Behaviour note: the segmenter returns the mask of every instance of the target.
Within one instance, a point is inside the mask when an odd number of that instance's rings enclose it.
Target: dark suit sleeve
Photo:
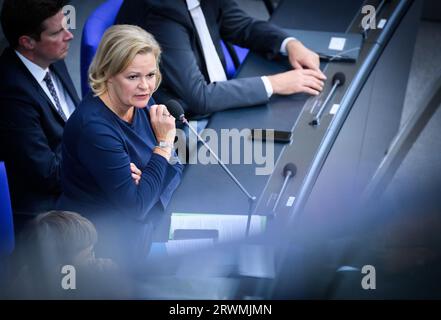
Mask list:
[[[234,0],[219,0],[221,13],[220,29],[221,37],[222,39],[242,47],[248,48],[255,52],[261,53],[270,59],[276,56],[280,53],[281,42],[289,36],[283,30],[273,24],[265,21],[257,20],[251,17],[242,10],[240,8]]]
[[[61,152],[60,147],[53,151],[49,146],[49,143],[40,123],[40,116],[37,108],[32,107],[32,102],[9,98],[5,98],[0,101],[2,105],[2,109],[0,122],[2,145],[6,146],[4,152],[9,160],[9,166],[13,166],[13,172],[20,172],[21,176],[27,177],[27,183],[34,184],[38,187],[45,186],[46,189],[55,192],[61,192],[60,169],[60,164]]]
[[[159,199],[165,180],[167,169],[169,165],[165,158],[153,153],[145,168],[142,168],[141,182],[136,186],[131,176],[130,163],[131,162],[128,154],[124,148],[124,145],[113,128],[105,123],[91,122],[81,129],[80,143],[78,145],[78,156],[79,160],[93,177],[101,192],[105,194],[107,199],[111,199],[112,205],[120,211],[126,213],[136,219],[141,220],[145,219],[146,215]]]
[[[173,89],[180,98],[185,101],[185,108],[197,114],[203,114],[233,108],[250,106],[269,102],[263,82],[259,77],[254,77],[238,79],[221,82],[207,83],[197,63],[195,54],[192,50],[188,31],[180,24],[171,20],[167,20],[160,16],[150,15],[147,28],[154,35],[160,43],[163,51],[161,69],[166,86]]]

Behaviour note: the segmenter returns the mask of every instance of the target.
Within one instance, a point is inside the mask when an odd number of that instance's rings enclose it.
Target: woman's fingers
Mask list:
[[[131,175],[136,185],[138,185],[140,180],[141,179],[142,171],[138,169],[134,163],[130,163]]]
[[[132,173],[132,177],[136,185],[138,185],[141,178],[140,176]]]
[[[134,163],[130,163],[131,171],[136,174],[140,175],[142,174],[141,170],[138,169]]]

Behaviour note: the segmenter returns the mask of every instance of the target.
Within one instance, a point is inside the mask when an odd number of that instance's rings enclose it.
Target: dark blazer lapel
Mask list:
[[[218,30],[219,26],[216,20],[218,14],[220,10],[219,6],[218,1],[212,0],[200,0],[201,6],[207,25],[209,32],[217,52],[225,68],[225,63],[224,59],[225,59],[220,42],[221,40]]]
[[[60,116],[57,110],[57,109],[50,99],[32,75],[31,76],[33,79],[33,83],[32,83],[34,87],[38,92],[40,95],[39,99],[40,98],[44,98],[46,102],[50,105],[50,108],[53,112],[55,116],[60,122],[64,124],[65,123],[64,119]]]
[[[204,57],[202,44],[193,21],[191,17],[191,15],[187,8],[188,7],[185,7],[185,11],[182,13],[189,19],[186,19],[188,30],[190,30],[191,41],[197,46],[197,50],[199,54],[199,59],[204,64],[200,66],[204,69],[206,69],[205,65],[206,65],[205,57]],[[206,70],[207,78],[208,80],[208,73]]]
[[[178,1],[174,0],[160,0],[155,3],[161,3],[157,5],[157,14],[161,14],[163,11],[165,16],[171,18],[177,22],[191,29],[193,28],[193,25],[191,17],[187,7],[186,0],[182,0]]]
[[[202,0],[200,1],[202,12],[203,10],[204,15],[210,35],[224,68],[226,68],[226,64],[225,59],[220,42],[221,39],[218,36],[217,30],[213,30],[213,26],[217,25],[215,18],[216,11],[218,11],[217,1],[211,0],[206,1]],[[180,10],[182,11],[180,15],[175,20],[179,22],[185,26],[191,31],[191,35],[192,39],[198,46],[199,58],[203,63],[202,67],[205,71],[207,63],[203,54],[203,50],[202,45],[192,18],[187,6],[186,0],[182,0],[183,5]],[[208,73],[206,70],[207,78],[208,80]]]
[[[173,20],[187,28],[193,46],[196,46],[197,53],[197,57],[200,63],[199,65],[202,71],[208,81],[208,73],[206,69],[206,63],[205,58],[203,54],[202,44],[199,37],[195,26],[187,5],[186,0],[147,0],[151,5],[149,14],[163,16],[167,19]]]
[[[70,96],[76,107],[78,106],[80,101],[73,83],[67,71],[64,61],[60,61],[56,63],[55,63],[50,66],[50,69],[58,76],[62,83],[64,87],[67,91]]]
[[[59,115],[55,106],[50,99],[46,94],[34,77],[20,59],[12,49],[8,49],[11,51],[9,53],[13,63],[19,68],[25,77],[27,77],[29,82],[34,88],[38,94],[40,96],[37,98],[43,99],[48,103],[52,110],[54,114],[60,122],[64,124],[65,122],[63,118]]]

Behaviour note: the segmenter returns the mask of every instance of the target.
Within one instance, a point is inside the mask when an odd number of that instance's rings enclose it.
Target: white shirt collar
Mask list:
[[[17,51],[15,51],[15,52],[20,59],[24,64],[33,76],[36,79],[38,83],[42,82],[46,74],[49,70],[48,68],[44,69],[39,66],[25,57]]]
[[[190,11],[198,7],[199,5],[200,7],[200,0],[186,0],[188,10]]]

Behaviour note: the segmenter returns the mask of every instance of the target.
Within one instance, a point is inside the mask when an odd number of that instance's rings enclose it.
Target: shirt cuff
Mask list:
[[[287,55],[287,51],[286,47],[288,42],[292,40],[297,40],[297,39],[293,37],[289,37],[285,39],[282,43],[280,49],[280,53],[283,55]]]
[[[270,98],[273,94],[273,88],[270,81],[269,80],[267,76],[262,76],[261,78],[266,90],[268,98]]]

